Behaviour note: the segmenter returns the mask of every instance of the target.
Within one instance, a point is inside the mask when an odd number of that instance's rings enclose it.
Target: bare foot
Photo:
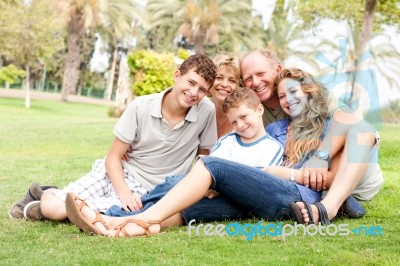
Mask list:
[[[304,203],[302,202],[296,202],[296,204],[299,208],[301,211],[303,218],[303,220],[305,224],[309,224],[311,221],[311,219],[306,208]],[[313,218],[314,223],[317,224],[319,219],[319,215],[318,210],[315,205],[311,205],[312,212]]]
[[[311,204],[312,218],[308,211],[306,207],[304,202],[296,202],[296,204],[300,210],[301,214],[302,214],[302,218],[305,224],[309,224],[311,222],[311,218],[316,225],[320,222],[323,224],[328,224],[334,219],[337,214],[338,209],[333,207],[333,206],[328,205],[328,203],[324,202],[325,203],[321,202],[315,204]]]
[[[125,219],[125,221],[113,229],[108,231],[106,235],[113,238],[123,237],[142,236],[146,235],[148,236],[156,234],[158,234],[160,230],[160,221],[150,221],[146,222],[142,220],[138,220],[133,218],[128,218],[130,219]]]
[[[81,213],[84,218],[88,221],[92,221],[93,226],[103,235],[107,233],[110,228],[110,219],[111,217],[103,215],[92,209],[87,205],[85,203],[84,205],[80,210]],[[82,204],[82,200],[81,200],[77,198],[75,200],[77,206],[79,206]]]

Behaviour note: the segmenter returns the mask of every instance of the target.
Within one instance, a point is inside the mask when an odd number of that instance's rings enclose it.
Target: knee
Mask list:
[[[366,130],[368,131],[361,131],[351,132],[353,133],[352,136],[354,136],[355,143],[359,145],[362,145],[372,147],[376,144],[376,135],[375,131],[371,130]],[[352,139],[351,137],[350,139]]]
[[[354,144],[367,146],[372,147],[376,144],[376,134],[375,130],[370,127],[367,123],[359,123],[358,125],[350,128],[348,136],[348,141],[353,142]]]
[[[377,139],[376,138],[376,133],[373,131],[368,131],[370,132],[365,132],[358,138],[360,138],[360,142],[371,147],[373,147],[376,143]]]
[[[65,206],[65,201],[64,201],[57,197],[52,193],[52,190],[46,190],[43,194],[41,200],[41,204],[40,206],[42,214],[47,218],[51,220],[57,220],[55,221],[64,220],[68,217],[67,216]]]

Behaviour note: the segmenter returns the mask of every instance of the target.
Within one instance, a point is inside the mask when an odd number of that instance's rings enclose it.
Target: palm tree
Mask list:
[[[222,32],[229,35],[236,51],[240,50],[240,45],[243,44],[247,46],[261,46],[260,35],[253,35],[255,24],[252,15],[251,1],[235,0],[230,1],[226,0],[149,0],[147,6],[151,29],[167,24],[174,28],[170,31],[176,35],[180,35],[194,46],[195,53],[204,53],[204,49],[205,45],[214,45],[218,44],[219,36]]]
[[[334,41],[317,38],[310,33],[303,30],[303,26],[301,20],[296,17],[295,8],[296,10],[296,3],[292,1],[276,0],[275,7],[265,35],[266,43],[266,47],[275,52],[275,53],[281,60],[286,61],[289,59],[298,59],[320,73],[328,71],[325,69],[321,69],[317,56],[319,51],[327,49],[334,49],[337,45]]]
[[[82,38],[88,28],[99,25],[102,21],[103,15],[105,13],[107,0],[57,0],[53,2],[56,10],[60,14],[60,18],[65,22],[67,29],[67,53],[64,70],[61,100],[63,101],[67,101],[69,93],[76,93],[79,75],[80,57],[80,46]]]
[[[335,69],[335,73],[341,71],[347,71],[350,76],[351,86],[348,88],[349,92],[348,96],[345,100],[351,105],[358,102],[353,102],[353,98],[357,98],[355,94],[355,84],[365,77],[363,70],[373,70],[380,74],[380,75],[389,85],[392,89],[400,89],[400,86],[397,80],[400,73],[398,65],[400,61],[400,54],[397,50],[390,36],[384,33],[378,33],[371,36],[371,40],[365,45],[363,54],[360,54],[359,46],[361,42],[356,42],[358,35],[354,28],[349,26],[346,38],[350,41],[345,41],[339,44],[336,49],[341,51],[340,55],[335,59],[331,60],[337,68]]]
[[[145,20],[142,15],[144,11],[131,0],[114,0],[109,2],[106,14],[106,22],[101,26],[100,33],[103,41],[107,42],[112,50],[112,61],[110,69],[105,98],[110,101],[111,99],[113,88],[119,49],[128,46],[132,35],[134,20],[139,22],[140,24],[145,25]]]

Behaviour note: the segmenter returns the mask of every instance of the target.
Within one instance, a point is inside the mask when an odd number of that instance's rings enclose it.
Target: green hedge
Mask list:
[[[15,83],[16,82],[25,77],[25,73],[24,71],[19,69],[15,66],[12,64],[2,68],[0,70],[0,84],[6,83],[11,84]]]
[[[128,63],[131,73],[134,78],[134,83],[132,89],[133,93],[140,96],[159,92],[173,85],[173,76],[175,68],[174,57],[172,53],[162,53],[160,54],[150,50],[136,50],[128,55]]]

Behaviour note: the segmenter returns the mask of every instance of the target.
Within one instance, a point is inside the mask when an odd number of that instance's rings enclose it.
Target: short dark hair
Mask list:
[[[195,72],[205,79],[206,82],[209,83],[209,88],[212,86],[216,77],[217,72],[217,68],[211,59],[205,55],[200,54],[196,54],[191,56],[184,61],[179,68],[179,70],[183,76],[185,74],[190,70],[193,69],[194,71]]]
[[[229,95],[226,97],[222,105],[223,112],[226,113],[231,109],[233,108],[237,108],[244,103],[247,107],[255,109],[261,104],[260,100],[257,95],[253,90],[246,88],[244,88],[240,87],[235,90]]]

